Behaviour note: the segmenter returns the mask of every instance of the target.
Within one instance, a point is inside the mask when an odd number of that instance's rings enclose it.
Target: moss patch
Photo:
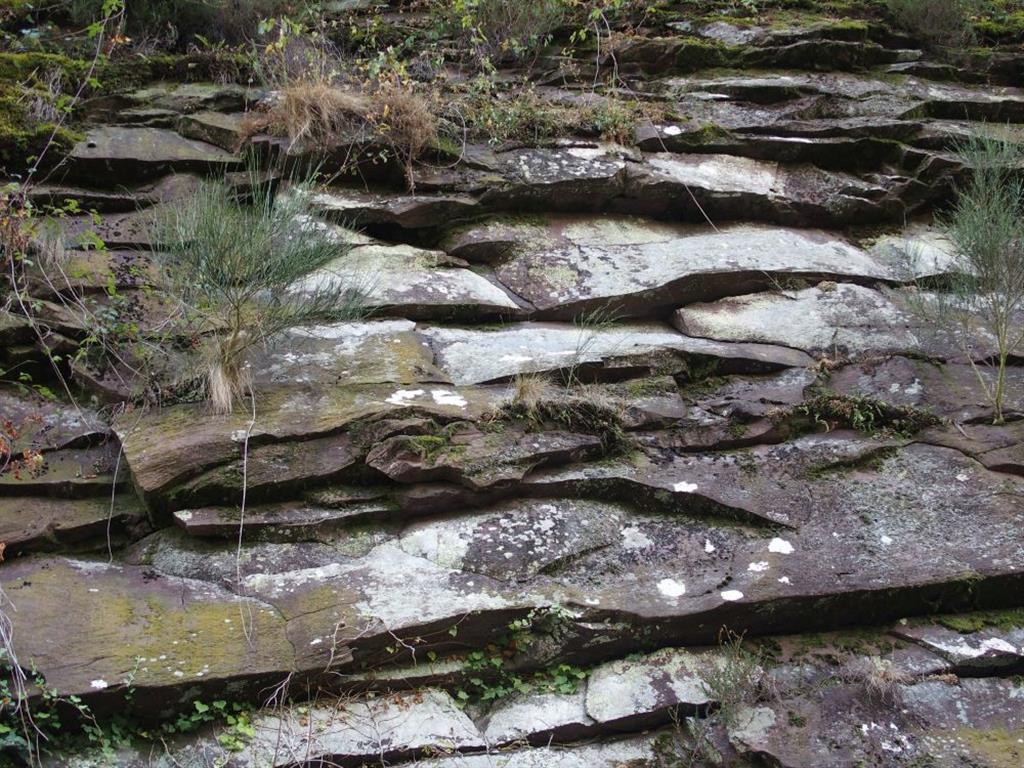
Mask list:
[[[1024,729],[1009,730],[998,728],[987,730],[964,728],[955,732],[956,736],[969,747],[974,755],[981,757],[988,768],[1018,768],[1024,764]]]
[[[1024,608],[1004,611],[984,611],[937,617],[938,623],[947,628],[962,633],[972,633],[988,628],[996,628],[1004,631],[1024,627]]]

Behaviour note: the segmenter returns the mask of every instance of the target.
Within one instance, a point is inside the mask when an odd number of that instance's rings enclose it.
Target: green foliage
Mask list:
[[[869,434],[889,433],[904,436],[912,435],[924,428],[938,424],[940,420],[934,414],[909,406],[894,405],[866,395],[847,396],[824,392],[816,395],[786,414],[807,417],[817,426],[827,431],[839,428],[850,428]]]
[[[940,616],[936,619],[938,623],[954,631],[962,633],[972,633],[991,627],[1006,631],[1020,628],[1024,628],[1024,608],[1002,611],[983,611],[963,614],[947,615]]]
[[[250,170],[249,199],[244,201],[223,181],[209,180],[155,222],[153,239],[163,257],[170,279],[167,292],[183,301],[200,330],[215,336],[210,348],[209,393],[217,411],[229,412],[235,399],[244,393],[247,381],[244,358],[251,347],[268,342],[286,329],[312,322],[333,322],[359,317],[362,313],[362,292],[352,279],[326,271],[317,283],[300,284],[304,277],[315,270],[323,270],[348,253],[351,244],[338,232],[328,232],[313,222],[309,201],[308,181],[298,181],[285,193],[277,193],[255,168]]]
[[[510,3],[503,0],[455,0],[450,4],[435,4],[435,8],[442,14],[442,19],[461,32],[460,37],[479,61],[485,64],[529,61],[537,56],[545,45],[551,41],[552,34],[564,20],[568,3],[564,0],[538,0],[528,3]]]
[[[973,29],[971,25],[971,15],[977,10],[979,3],[975,0],[886,0],[888,11],[897,25],[927,46],[936,49],[949,49],[962,48],[970,45],[974,37]]]
[[[177,44],[193,42],[200,38],[240,42],[254,38],[259,20],[276,12],[284,4],[279,0],[130,0],[125,9],[125,27],[129,35],[140,37],[155,37],[168,39]],[[110,14],[110,0],[70,0],[69,13],[72,23],[81,26],[89,25]]]
[[[1024,344],[1021,316],[1024,311],[1024,180],[1020,174],[1024,161],[1024,147],[1006,140],[976,136],[957,146],[958,155],[968,170],[969,179],[957,189],[957,201],[942,223],[955,248],[959,277],[954,283],[952,292],[935,307],[941,316],[956,323],[965,349],[987,336],[995,338],[997,379],[991,384],[979,373],[978,380],[993,407],[995,423],[1004,421],[1005,376],[1008,361]]]
[[[567,664],[557,664],[525,676],[514,672],[511,665],[516,656],[543,636],[561,637],[571,616],[557,605],[546,608],[534,608],[523,618],[514,620],[507,625],[507,632],[483,649],[473,651],[466,655],[463,666],[467,674],[466,686],[456,691],[456,700],[461,706],[473,701],[494,701],[516,693],[553,692],[568,694],[575,692],[588,673],[583,669]],[[457,628],[453,627],[453,636],[457,635]]]

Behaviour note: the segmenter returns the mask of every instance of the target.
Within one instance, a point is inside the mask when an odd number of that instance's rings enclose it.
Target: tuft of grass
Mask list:
[[[304,144],[319,148],[332,147],[343,141],[354,141],[365,126],[370,110],[370,102],[364,95],[341,89],[325,81],[303,81],[286,86],[280,91],[278,100],[267,113],[252,113],[246,121],[245,132],[250,135],[265,130],[288,137],[293,145]]]
[[[279,91],[277,100],[265,112],[253,113],[247,118],[243,132],[247,137],[262,132],[287,136],[292,146],[301,145],[317,149],[352,148],[363,143],[376,143],[385,146],[401,164],[409,191],[414,191],[414,163],[428,148],[437,145],[439,120],[430,101],[407,84],[394,80],[381,83],[372,92],[334,84],[329,76],[287,81]]]
[[[599,436],[604,454],[621,453],[630,445],[622,423],[621,408],[604,397],[596,397],[590,387],[582,387],[577,390],[558,390],[551,393],[532,391],[525,393],[528,397],[517,399],[515,395],[500,407],[493,418],[510,421],[520,421],[540,429],[554,427],[576,432]]]
[[[902,700],[901,686],[910,684],[914,678],[906,671],[894,666],[890,661],[876,656],[857,659],[844,667],[840,676],[845,682],[862,685],[867,696],[883,704],[898,706]]]
[[[245,354],[256,345],[264,344],[289,328],[311,322],[353,319],[362,314],[362,292],[357,285],[338,285],[335,280],[297,290],[300,279],[346,255],[350,245],[309,223],[310,211],[304,181],[296,183],[287,194],[278,193],[252,168],[249,200],[241,200],[223,180],[204,180],[194,193],[174,206],[154,221],[153,239],[169,273],[168,293],[182,301],[203,332],[213,337],[207,344],[207,390],[215,412],[230,413],[234,403],[250,388]]]

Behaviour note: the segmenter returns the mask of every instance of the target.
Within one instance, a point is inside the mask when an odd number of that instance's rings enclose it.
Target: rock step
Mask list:
[[[898,253],[895,246],[865,250],[836,235],[820,231],[751,225],[733,225],[712,229],[704,225],[681,225],[619,216],[536,216],[497,218],[454,230],[442,243],[446,251],[454,256],[493,265],[495,278],[535,308],[537,318],[570,318],[599,309],[619,317],[651,316],[669,308],[806,281],[836,280],[869,283],[896,283],[913,277],[911,258]],[[928,271],[939,274],[951,259],[943,251],[946,263]],[[901,245],[907,251],[915,242],[909,240]]]
[[[566,613],[546,642],[516,661],[524,670],[570,659],[582,665],[654,645],[712,643],[721,625],[753,634],[828,628],[857,621],[882,621],[935,609],[1011,605],[1021,573],[1013,526],[1013,476],[991,472],[954,450],[921,444],[897,447],[834,433],[750,451],[692,457],[648,480],[681,495],[756,499],[771,517],[796,527],[792,531],[723,524],[689,514],[685,502],[675,514],[654,513],[608,500],[543,498],[505,502],[467,514],[428,518],[401,528],[371,527],[332,542],[245,542],[238,563],[233,549],[159,532],[132,550],[133,565],[80,560],[27,558],[4,566],[4,588],[19,607],[15,636],[20,658],[30,658],[61,691],[91,693],[93,680],[121,681],[138,655],[159,659],[178,640],[224,650],[225,656],[195,655],[144,670],[136,680],[139,688],[174,684],[176,670],[193,677],[232,678],[295,669],[310,677],[325,669],[354,672],[408,660],[408,653],[450,655],[494,642],[512,621],[562,607]],[[81,648],[117,643],[125,652],[84,668],[66,663],[67,651],[52,635],[23,629],[53,625],[59,603],[62,625]],[[537,482],[591,483],[599,492],[616,473],[597,469],[579,480],[558,470],[537,474]],[[245,636],[230,627],[248,605],[259,618],[262,641],[244,652]],[[925,537],[927,531],[969,526],[971,539]],[[135,617],[123,628],[92,620],[113,610]],[[166,637],[172,620],[189,637]]]
[[[256,712],[252,739],[232,755],[218,741],[216,728],[178,738],[166,748],[177,765],[195,765],[227,760],[234,766],[291,766],[299,754],[303,760],[355,767],[372,760],[440,766],[506,765],[584,765],[621,765],[612,761],[652,759],[668,746],[685,749],[686,729],[674,724],[707,718],[717,707],[728,705],[722,743],[741,757],[769,751],[784,765],[799,765],[799,756],[821,750],[826,739],[844,738],[838,765],[851,765],[878,750],[880,737],[890,740],[884,750],[914,760],[945,735],[944,749],[970,755],[972,742],[942,733],[953,721],[987,732],[1019,727],[1020,719],[1008,705],[1019,690],[1018,682],[986,675],[1008,675],[1024,658],[1024,629],[986,627],[983,615],[979,627],[955,632],[929,621],[896,628],[895,632],[869,631],[804,638],[782,637],[744,648],[737,644],[694,650],[671,648],[607,663],[572,677],[574,681],[546,690],[543,676],[507,698],[462,709],[448,692],[435,688],[371,695],[349,694],[343,698]],[[974,617],[948,617],[951,625],[976,621]],[[703,720],[713,728],[724,728],[719,718]],[[125,753],[120,764],[136,765],[131,754]],[[821,718],[816,706],[831,712],[833,718]],[[949,656],[971,660],[966,667]],[[598,745],[578,743],[600,737]],[[842,702],[846,715],[833,711]],[[653,727],[661,730],[633,735]]]

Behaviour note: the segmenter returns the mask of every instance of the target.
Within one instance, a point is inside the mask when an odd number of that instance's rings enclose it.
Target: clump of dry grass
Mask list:
[[[413,164],[427,149],[437,144],[439,121],[428,100],[415,92],[407,84],[391,82],[382,86],[374,96],[372,118],[378,136],[384,139],[401,162],[405,171],[406,182],[410,191],[414,191]]]
[[[546,377],[538,373],[524,373],[517,376],[512,380],[510,402],[532,419],[536,414],[540,403],[551,395],[551,388]]]
[[[347,138],[352,139],[364,124],[370,108],[369,101],[361,94],[339,88],[324,81],[306,81],[289,85],[280,91],[278,101],[266,112],[253,114],[247,121],[246,132],[250,134],[267,130],[273,133],[288,136],[292,144],[303,144],[320,148],[332,146]]]
[[[288,82],[279,90],[277,100],[265,111],[251,114],[242,129],[246,138],[261,132],[287,136],[293,146],[299,144],[317,149],[329,149],[367,142],[378,142],[384,145],[401,164],[409,191],[415,191],[414,163],[426,150],[437,143],[439,122],[430,100],[415,92],[409,85],[396,81],[383,82],[371,90],[336,84],[329,78]]]
[[[871,656],[866,658],[857,659],[847,665],[840,674],[841,679],[849,683],[862,685],[868,697],[884,704],[898,705],[903,700],[901,687],[914,681],[912,675],[905,670],[896,667],[889,661],[876,656]]]

